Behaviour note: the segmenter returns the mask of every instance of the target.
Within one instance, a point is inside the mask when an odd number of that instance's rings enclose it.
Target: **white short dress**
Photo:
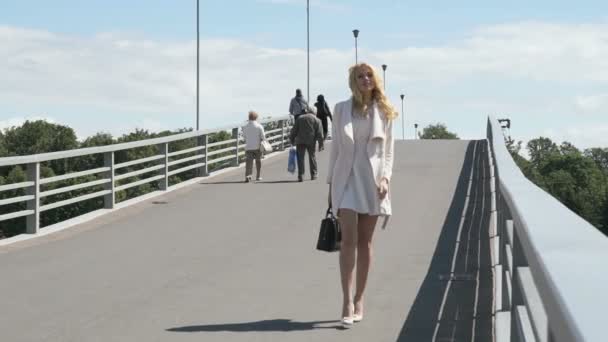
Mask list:
[[[378,195],[378,190],[374,181],[373,171],[369,159],[367,152],[368,141],[371,133],[371,119],[370,115],[362,116],[359,114],[354,114],[352,118],[354,145],[354,160],[353,167],[348,179],[339,207],[345,209],[350,209],[358,213],[373,215],[381,215],[380,205],[381,201]]]

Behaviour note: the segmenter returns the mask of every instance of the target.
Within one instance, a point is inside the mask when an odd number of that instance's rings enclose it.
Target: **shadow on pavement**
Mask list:
[[[485,156],[486,144],[482,141],[471,141],[467,148],[465,158],[456,189],[439,238],[429,269],[400,333],[397,341],[491,341],[492,307],[492,278],[488,231],[490,212],[489,182],[484,178],[487,173],[487,164]],[[468,205],[465,207],[470,176],[473,176]]]
[[[237,184],[241,183],[245,184],[245,181],[243,180],[239,180],[237,181],[226,181],[208,182],[202,182],[198,184],[201,185],[210,185],[227,184]]]
[[[292,183],[296,183],[298,182],[297,178],[296,180],[287,180],[265,181],[266,180],[258,181],[251,181],[252,184],[279,184]],[[229,181],[207,182],[202,182],[198,184],[200,185],[208,185],[229,184],[245,184],[247,183],[243,180],[240,180],[236,181]]]
[[[298,182],[297,178],[296,180],[286,180],[268,181],[263,181],[257,182],[255,183],[262,184],[274,184],[291,183],[296,183]]]
[[[224,331],[235,332],[276,332],[299,331],[304,331],[318,329],[342,329],[339,320],[324,321],[299,322],[288,319],[274,319],[270,320],[264,320],[251,322],[222,324],[200,325],[178,327],[167,329],[167,331],[174,332],[220,332]],[[323,324],[329,324],[331,323],[335,323],[335,325],[327,326],[317,326]]]

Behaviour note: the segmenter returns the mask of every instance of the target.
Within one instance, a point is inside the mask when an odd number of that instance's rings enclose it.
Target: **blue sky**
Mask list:
[[[486,114],[510,117],[513,121],[512,136],[524,140],[544,135],[558,141],[567,140],[581,147],[608,146],[608,36],[607,3],[598,1],[500,1],[445,1],[423,2],[395,0],[353,1],[311,0],[311,98],[322,92],[332,104],[347,97],[346,70],[354,60],[352,29],[359,28],[359,58],[375,65],[387,64],[387,94],[400,109],[399,93],[406,93],[406,132],[411,138],[414,121],[422,126],[441,121],[464,138],[483,138]],[[102,130],[118,136],[137,127],[156,131],[195,125],[195,1],[144,0],[120,1],[30,1],[4,0],[0,16],[0,75],[6,75],[0,87],[0,128],[15,124],[27,119],[40,118],[74,127],[81,138]],[[264,116],[283,115],[295,88],[306,89],[306,0],[255,0],[201,1],[201,110],[204,129],[242,121],[250,108],[260,111]]]

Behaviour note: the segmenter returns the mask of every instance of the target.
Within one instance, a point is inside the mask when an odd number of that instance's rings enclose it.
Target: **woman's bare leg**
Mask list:
[[[340,266],[341,282],[343,294],[343,300],[342,317],[348,317],[352,316],[353,310],[352,294],[353,288],[353,275],[354,271],[357,241],[357,213],[352,210],[344,209],[340,209],[338,215],[342,233],[342,238],[340,250]]]
[[[357,258],[356,262],[357,266],[356,277],[356,291],[354,299],[354,313],[358,315],[363,315],[363,297],[371,264],[372,256],[372,240],[378,216],[372,216],[365,214],[359,214],[357,230],[358,234],[357,247]]]

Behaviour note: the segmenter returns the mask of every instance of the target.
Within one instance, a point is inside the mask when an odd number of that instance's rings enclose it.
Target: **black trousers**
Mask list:
[[[296,144],[297,153],[298,175],[299,178],[303,177],[305,170],[305,159],[304,159],[306,151],[308,152],[311,178],[317,176],[317,165],[315,151],[315,144],[310,145],[304,144]]]
[[[326,140],[328,135],[328,117],[325,117],[320,119],[322,123],[323,134],[324,140]]]

